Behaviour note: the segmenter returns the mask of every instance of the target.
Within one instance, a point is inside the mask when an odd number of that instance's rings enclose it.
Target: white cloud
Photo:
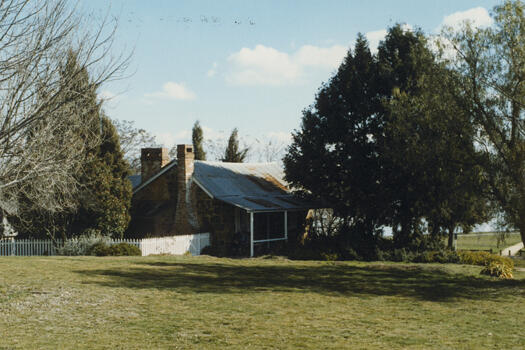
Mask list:
[[[486,27],[492,25],[493,21],[488,12],[485,8],[481,7],[477,7],[465,11],[461,11],[445,16],[438,30],[444,27],[451,27],[456,30],[460,28],[464,23],[466,21],[470,22],[473,27]]]
[[[211,69],[209,71],[208,69],[207,76],[209,77],[213,77],[215,76],[217,72],[217,68],[218,66],[217,62],[214,62]]]
[[[338,66],[344,57],[346,52],[346,48],[336,45],[330,47],[324,48],[308,45],[300,47],[295,53],[289,54],[285,52],[281,52],[274,48],[262,45],[258,45],[253,49],[247,48],[243,48],[239,51],[229,56],[228,61],[232,65],[232,69],[226,78],[229,83],[236,85],[282,85],[295,83],[303,76],[307,67],[314,68],[332,69]]]
[[[162,86],[162,90],[160,91],[145,94],[145,97],[149,97],[165,99],[178,100],[192,100],[196,98],[195,93],[186,87],[184,83],[167,82]]]

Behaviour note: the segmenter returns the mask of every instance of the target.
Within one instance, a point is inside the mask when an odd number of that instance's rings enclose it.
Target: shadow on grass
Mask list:
[[[327,264],[305,265],[275,264],[271,265],[263,264],[257,266],[209,262],[203,263],[182,261],[173,263],[157,262],[142,262],[144,266],[115,269],[85,270],[75,272],[91,277],[83,283],[119,288],[164,289],[185,293],[248,293],[269,291],[276,292],[312,293],[366,296],[378,296],[385,295],[410,297],[430,301],[450,301],[461,298],[486,300],[503,298],[510,295],[516,296],[520,295],[525,296],[525,280],[497,280],[460,274],[452,274],[438,267],[411,265],[379,265],[357,266],[342,264]]]

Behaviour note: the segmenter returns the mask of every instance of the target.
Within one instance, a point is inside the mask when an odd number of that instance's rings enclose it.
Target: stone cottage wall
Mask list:
[[[197,185],[193,183],[191,188],[192,192],[192,203],[194,203],[201,232],[210,232],[211,244],[217,251],[220,255],[228,255],[230,246],[231,246],[235,232],[235,207],[226,203],[210,197]]]
[[[135,194],[132,199],[131,214],[131,220],[125,237],[135,237],[139,238],[146,237],[154,237],[169,236],[174,234],[175,210],[177,203],[177,182],[176,165],[147,186]]]

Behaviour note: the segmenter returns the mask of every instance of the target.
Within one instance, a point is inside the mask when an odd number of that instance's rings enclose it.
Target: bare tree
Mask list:
[[[31,207],[31,211],[59,211],[73,205],[71,199],[76,191],[75,175],[81,169],[86,147],[94,147],[99,140],[74,115],[75,110],[83,107],[76,101],[82,93],[73,94],[76,75],[86,70],[90,73],[93,86],[97,87],[108,80],[120,77],[129,62],[129,56],[112,56],[111,51],[116,25],[105,17],[95,31],[83,31],[85,21],[78,14],[75,8],[68,5],[66,0],[12,0],[0,2],[0,210],[12,217],[20,217],[21,207]],[[75,51],[78,64],[69,76],[62,74],[68,55]]]
[[[250,155],[252,160],[259,162],[279,162],[282,166],[282,160],[285,154],[288,144],[285,142],[277,138],[256,138],[254,143],[250,147],[251,153]]]
[[[154,135],[153,135],[144,129],[135,127],[133,121],[119,120],[113,119],[112,121],[116,128],[119,135],[121,148],[124,154],[124,158],[129,162],[132,174],[139,174],[141,165],[140,163],[141,149],[149,147],[159,147]]]

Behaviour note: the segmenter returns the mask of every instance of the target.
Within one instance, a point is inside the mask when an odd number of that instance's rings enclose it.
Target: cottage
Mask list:
[[[177,145],[177,160],[169,160],[167,148],[153,148],[143,149],[141,155],[141,175],[131,178],[133,185],[132,218],[127,234],[133,237],[179,235],[210,232],[213,247],[223,254],[240,253],[254,255],[255,251],[261,251],[276,242],[281,242],[304,232],[305,218],[312,204],[303,201],[291,194],[283,178],[283,170],[275,163],[232,163],[201,161],[194,161],[193,147],[189,145]]]

